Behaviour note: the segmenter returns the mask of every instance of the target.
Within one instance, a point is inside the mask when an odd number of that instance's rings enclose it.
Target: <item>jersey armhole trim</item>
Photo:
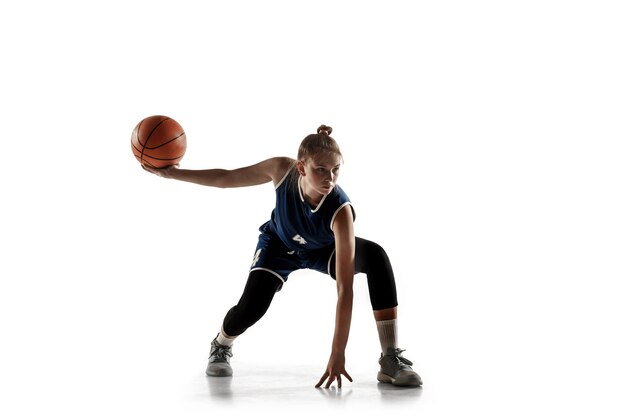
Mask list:
[[[289,175],[294,168],[295,164],[294,166],[291,166],[286,172],[282,178],[277,184],[275,187],[275,189],[278,189],[285,180]]]
[[[355,217],[354,209],[352,206],[351,202],[345,202],[336,210],[332,217],[329,225],[331,232],[332,232],[335,219],[340,210],[349,205],[351,209],[352,213],[353,223],[355,220],[356,215]]]

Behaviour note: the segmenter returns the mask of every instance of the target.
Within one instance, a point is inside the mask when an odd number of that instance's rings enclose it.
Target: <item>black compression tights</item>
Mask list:
[[[267,271],[255,270],[250,273],[242,295],[237,305],[231,308],[226,315],[223,322],[223,328],[225,333],[230,336],[238,336],[255,323],[266,313],[277,290],[281,287],[282,283],[276,276]],[[355,241],[355,273],[365,273],[367,277],[370,299],[373,310],[380,310],[398,306],[394,275],[388,256],[381,246],[373,242],[357,237]],[[330,275],[335,279],[335,255],[333,254],[330,264],[331,268]]]

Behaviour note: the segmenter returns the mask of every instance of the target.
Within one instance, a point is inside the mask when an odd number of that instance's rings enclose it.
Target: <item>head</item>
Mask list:
[[[311,134],[304,138],[300,145],[297,157],[296,167],[299,174],[303,181],[306,181],[307,187],[321,194],[325,195],[331,192],[335,186],[337,181],[340,166],[343,162],[343,158],[337,142],[330,135],[332,132],[332,128],[322,124],[317,130],[317,134]]]

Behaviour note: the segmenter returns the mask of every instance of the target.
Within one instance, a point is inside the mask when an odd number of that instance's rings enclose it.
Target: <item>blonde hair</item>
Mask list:
[[[298,160],[304,160],[320,153],[329,153],[336,154],[343,160],[343,156],[337,143],[330,135],[332,132],[332,127],[324,125],[320,125],[317,130],[317,133],[306,136],[299,146],[297,157]]]

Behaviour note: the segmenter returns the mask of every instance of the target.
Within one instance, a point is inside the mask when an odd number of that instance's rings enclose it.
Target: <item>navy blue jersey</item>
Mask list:
[[[276,187],[276,206],[272,212],[271,219],[259,228],[262,233],[271,233],[279,237],[286,247],[294,251],[303,251],[314,250],[334,245],[335,239],[331,227],[337,213],[346,205],[350,205],[354,219],[355,214],[348,196],[339,186],[335,186],[329,194],[323,197],[317,207],[312,206],[304,200],[299,183],[297,183],[300,179],[296,170],[292,167]]]

